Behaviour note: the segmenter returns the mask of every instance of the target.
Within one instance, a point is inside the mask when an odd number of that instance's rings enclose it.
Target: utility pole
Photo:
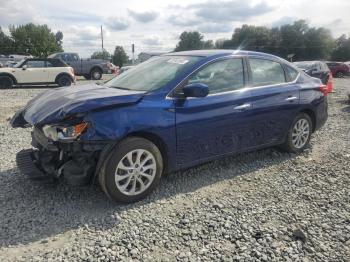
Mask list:
[[[134,59],[135,61],[134,56],[135,50],[135,46],[136,45],[132,44],[132,64],[134,64]]]
[[[101,24],[101,39],[102,53],[104,52],[104,48],[103,37],[103,28]]]

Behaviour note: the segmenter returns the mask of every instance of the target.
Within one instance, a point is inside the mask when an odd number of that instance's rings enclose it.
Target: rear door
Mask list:
[[[247,80],[245,59],[241,58],[226,58],[209,64],[190,76],[184,84],[201,83],[208,85],[210,91],[208,96],[203,98],[197,98],[175,99],[176,121],[177,151],[177,163],[181,166],[185,166],[221,155],[246,149],[252,146],[252,141],[249,137],[251,133],[250,126],[252,120],[250,96],[249,88],[246,87]]]
[[[258,57],[250,57],[248,61],[250,76],[251,94],[253,121],[254,139],[257,145],[265,145],[281,143],[284,139],[289,127],[299,108],[299,102],[300,96],[299,91],[299,87],[295,80],[300,73],[294,69],[286,65],[282,65],[279,61],[276,61]]]
[[[48,73],[46,69],[45,61],[43,60],[27,60],[22,66],[22,68],[16,68],[16,70],[15,75],[18,83],[45,83],[50,82],[48,77]],[[26,65],[26,68],[23,68],[24,65]]]

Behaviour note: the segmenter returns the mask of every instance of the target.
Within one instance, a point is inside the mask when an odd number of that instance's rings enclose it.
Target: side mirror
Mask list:
[[[23,65],[22,68],[22,70],[26,70],[27,69],[27,65]]]
[[[189,84],[183,87],[183,92],[185,97],[195,97],[199,98],[202,97],[206,97],[209,93],[209,87],[206,85],[202,83],[192,83],[194,84]]]

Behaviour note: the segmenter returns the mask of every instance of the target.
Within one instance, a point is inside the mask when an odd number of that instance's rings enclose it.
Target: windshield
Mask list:
[[[24,59],[22,59],[22,60],[18,62],[13,65],[12,66],[12,67],[17,68],[26,60]]]
[[[126,71],[122,74],[106,83],[105,86],[109,87],[116,88],[139,91],[149,91],[161,88],[162,87],[174,79],[177,75],[196,62],[201,59],[200,57],[180,56],[164,56],[162,57],[158,57],[152,58]]]
[[[314,62],[296,62],[294,63],[298,68],[302,69],[306,69],[307,70],[316,68],[316,63]]]

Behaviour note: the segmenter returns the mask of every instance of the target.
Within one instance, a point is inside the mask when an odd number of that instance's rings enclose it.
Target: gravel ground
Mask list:
[[[106,198],[98,186],[76,187],[35,184],[19,173],[15,163],[15,153],[30,146],[30,129],[10,129],[8,118],[31,98],[46,89],[35,88],[0,90],[0,204],[0,261],[172,261],[197,261],[201,260],[236,261],[350,261],[350,106],[346,101],[345,90],[350,84],[350,79],[335,79],[335,92],[329,96],[329,118],[325,127],[313,135],[310,148],[300,155],[283,153],[273,148],[226,158],[164,177],[158,190],[145,200],[135,204],[123,205],[112,202]]]

